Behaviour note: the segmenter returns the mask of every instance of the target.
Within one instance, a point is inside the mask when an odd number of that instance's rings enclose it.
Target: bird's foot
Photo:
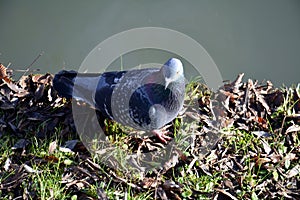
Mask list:
[[[169,142],[172,138],[168,136],[167,135],[171,133],[171,132],[166,129],[170,127],[168,126],[165,127],[159,130],[152,130],[152,133],[158,137],[160,141],[161,141],[166,144],[168,140]]]

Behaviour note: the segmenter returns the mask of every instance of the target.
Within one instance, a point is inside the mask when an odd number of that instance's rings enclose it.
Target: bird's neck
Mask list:
[[[160,74],[159,70],[158,72],[155,72],[150,74],[144,78],[143,83],[144,84],[154,83],[157,84],[165,85],[165,81],[163,76],[161,72]]]

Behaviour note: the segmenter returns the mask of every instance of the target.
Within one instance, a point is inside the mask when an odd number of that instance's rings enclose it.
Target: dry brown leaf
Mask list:
[[[142,182],[141,184],[143,188],[147,189],[152,188],[156,188],[158,184],[158,180],[155,178],[149,178],[145,177]]]
[[[23,166],[26,171],[26,172],[33,173],[39,173],[42,171],[36,170],[35,170],[31,167],[25,164]]]
[[[7,83],[10,83],[11,81],[9,77],[8,68],[6,68],[1,62],[0,64],[0,79],[1,79]]]
[[[71,149],[69,150],[74,150],[75,148],[75,147],[79,141],[77,140],[69,140],[68,142],[67,140],[64,146],[65,147]]]
[[[163,183],[162,188],[166,191],[172,191],[181,192],[182,190],[182,188],[173,181],[171,180],[167,180]]]
[[[21,139],[17,141],[12,148],[13,150],[16,149],[24,149],[29,143],[30,142],[26,139]]]
[[[5,171],[8,171],[11,164],[11,159],[9,158],[7,158],[3,167]]]
[[[42,98],[44,94],[45,89],[45,85],[43,84],[39,84],[34,94],[34,97],[36,101],[40,100]]]
[[[58,163],[59,162],[59,158],[58,158],[55,156],[45,156],[44,158],[47,162]]]
[[[165,191],[160,187],[159,188],[158,187],[156,191],[159,196],[162,200],[168,200],[168,198]]]
[[[285,133],[286,134],[293,132],[297,132],[300,131],[300,126],[296,124],[294,124],[289,127],[287,129]]]
[[[262,131],[252,131],[253,134],[259,137],[271,137],[275,135],[273,134],[268,132]]]
[[[54,141],[50,143],[49,146],[48,150],[48,154],[53,154],[57,147],[57,143],[58,142]]]
[[[231,180],[228,179],[224,181],[224,185],[229,188],[232,189],[234,188],[233,184]]]
[[[271,159],[269,158],[259,158],[256,160],[256,164],[257,166],[262,165],[271,161]]]
[[[277,154],[275,152],[271,154],[269,156],[267,156],[271,159],[272,163],[275,163],[273,164],[278,163],[281,161],[282,157],[281,155]]]
[[[263,139],[261,139],[263,145],[264,151],[268,154],[270,154],[272,150],[269,144]]]
[[[287,172],[286,176],[287,178],[291,178],[298,175],[300,172],[300,166],[298,163],[297,165],[292,168],[292,169]]]

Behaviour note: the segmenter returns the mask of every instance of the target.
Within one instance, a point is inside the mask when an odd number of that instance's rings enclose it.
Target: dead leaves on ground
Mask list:
[[[212,101],[218,101],[220,106],[215,107],[211,111],[219,114],[219,123],[226,131],[223,135],[222,139],[210,153],[206,155],[202,163],[206,166],[206,170],[210,172],[219,172],[223,179],[222,183],[215,190],[228,192],[227,198],[238,197],[244,199],[256,199],[260,198],[269,199],[284,197],[288,199],[293,199],[300,198],[300,180],[299,161],[300,153],[299,149],[300,143],[300,113],[299,109],[300,101],[300,84],[292,88],[275,89],[270,81],[262,85],[257,82],[250,79],[246,82],[242,82],[243,74],[240,74],[236,80],[224,86]],[[195,151],[202,146],[196,144]],[[246,191],[249,193],[241,194]],[[192,169],[196,170],[197,166]]]
[[[182,135],[193,133],[188,142],[185,152],[175,149],[175,153],[160,171],[154,171],[150,174],[141,173],[141,179],[132,180],[131,174],[121,175],[116,171],[105,166],[101,166],[93,161],[81,142],[76,139],[72,140],[66,139],[68,135],[75,132],[70,103],[58,97],[52,87],[52,74],[23,76],[18,82],[12,81],[3,64],[0,68],[0,137],[10,137],[15,139],[8,145],[14,153],[4,160],[0,160],[0,177],[9,173],[13,174],[1,180],[0,188],[5,194],[15,190],[15,197],[34,194],[34,189],[30,182],[30,173],[43,173],[43,169],[33,169],[32,165],[38,163],[40,167],[44,164],[54,165],[62,161],[56,156],[57,152],[68,154],[73,156],[76,163],[63,162],[61,166],[63,173],[61,180],[66,192],[78,195],[79,199],[92,198],[108,199],[107,195],[103,189],[108,187],[123,188],[130,187],[134,193],[152,191],[151,198],[166,199],[182,199],[184,194],[191,199],[202,197],[220,199],[251,199],[284,197],[288,199],[299,198],[300,188],[299,174],[300,170],[299,162],[300,150],[299,143],[300,123],[300,86],[292,88],[274,89],[271,81],[261,85],[256,81],[250,80],[243,82],[243,74],[239,75],[235,81],[224,85],[217,94],[212,94],[205,86],[196,82],[187,97],[184,110],[178,118],[181,123],[192,121],[197,122],[182,130]],[[57,127],[61,128],[59,137],[64,139],[64,144],[59,144],[55,141],[51,142],[47,150],[47,155],[38,157],[27,153],[28,146],[32,145],[32,136],[44,140],[52,137]],[[218,176],[218,180],[209,192],[201,192],[189,183],[179,183],[173,173],[177,176],[194,175],[212,177]],[[155,141],[130,135],[124,144],[136,151],[153,151],[164,146]],[[96,196],[92,197],[82,191],[100,183],[101,187],[96,188]],[[26,190],[19,185],[23,181],[27,182]],[[190,186],[189,194],[186,190],[186,186]],[[227,129],[220,134],[220,128]],[[195,110],[195,104],[199,109]]]

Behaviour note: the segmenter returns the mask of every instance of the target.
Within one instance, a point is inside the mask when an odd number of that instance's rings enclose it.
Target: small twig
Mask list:
[[[194,158],[189,165],[187,170],[186,173],[191,173],[192,171],[192,169],[194,165],[198,159],[199,158],[195,157]]]
[[[286,119],[287,116],[285,114],[281,125],[280,131],[280,135],[282,135],[283,130]]]
[[[224,190],[216,188],[213,189],[215,190],[222,193],[227,196],[233,200],[238,200],[238,199],[229,193]]]
[[[24,76],[25,76],[25,75],[30,69],[37,60],[42,56],[44,52],[42,51],[32,62],[25,71],[21,77]]]
[[[12,71],[19,72],[23,72],[27,73],[29,71],[26,69],[22,70],[24,69],[15,69]],[[36,71],[40,71],[39,67],[38,69],[32,70],[31,69],[32,72]]]
[[[253,87],[248,85],[250,85],[249,81],[251,80],[248,80],[248,82],[246,86],[245,96],[244,98],[244,102],[242,106],[243,110],[243,117],[246,117],[246,113],[248,107],[249,109],[249,95],[250,89]]]
[[[22,179],[28,176],[28,175],[29,174],[25,173],[20,174],[22,175],[18,174],[13,177],[15,177],[17,178],[9,182],[5,183],[1,183],[0,186],[0,190],[7,189],[7,190],[13,188],[14,188],[18,185],[20,184],[21,179]],[[20,168],[22,168],[21,166]]]
[[[6,67],[8,70],[9,66],[10,68],[11,62],[9,62]]]
[[[158,196],[158,191],[159,187],[158,189],[159,185],[160,184],[156,184],[155,189],[154,195],[154,199],[156,200]],[[157,173],[156,180],[158,180],[158,179],[161,174],[161,171],[163,170],[161,170]]]
[[[114,172],[110,171],[109,173],[116,179],[121,182],[133,188],[141,191],[142,189],[142,188],[135,184],[128,182],[127,180],[116,175]]]

